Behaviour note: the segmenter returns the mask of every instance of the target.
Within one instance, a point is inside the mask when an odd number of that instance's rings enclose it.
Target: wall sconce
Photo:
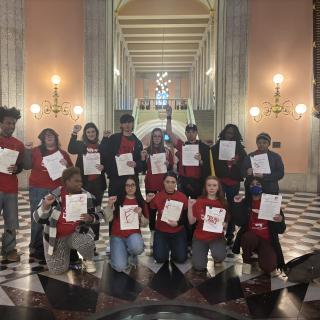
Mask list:
[[[282,104],[280,101],[280,84],[284,81],[284,76],[281,74],[275,74],[272,81],[276,84],[273,104],[267,101],[262,103],[262,107],[254,106],[250,108],[249,112],[256,122],[260,122],[263,117],[267,117],[275,114],[276,119],[280,113],[286,115],[290,115],[296,120],[300,119],[305,112],[306,112],[307,108],[305,104],[297,104],[294,109],[293,103],[289,100],[285,100]]]
[[[116,68],[114,68],[114,73],[116,76],[120,76],[120,71]]]
[[[209,76],[212,72],[213,70],[211,66],[206,72],[206,75]]]
[[[83,108],[80,106],[74,106],[73,110],[71,109],[72,105],[68,102],[63,102],[60,106],[58,100],[59,97],[58,92],[58,87],[61,81],[60,76],[56,75],[51,76],[51,81],[54,86],[53,89],[54,89],[52,97],[53,97],[53,103],[47,100],[44,100],[41,105],[37,104],[32,104],[30,109],[36,119],[41,119],[44,114],[54,113],[55,117],[61,112],[61,114],[69,116],[75,121],[79,119],[80,116],[83,112]]]

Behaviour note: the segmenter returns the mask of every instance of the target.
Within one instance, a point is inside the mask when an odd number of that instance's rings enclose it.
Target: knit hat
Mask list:
[[[261,139],[267,140],[269,143],[270,145],[271,143],[271,138],[269,134],[264,132],[263,132],[259,134],[258,135],[256,138],[256,142]]]

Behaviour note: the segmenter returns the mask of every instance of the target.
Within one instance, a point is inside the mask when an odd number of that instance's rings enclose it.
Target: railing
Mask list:
[[[133,105],[132,115],[134,118],[134,129],[136,129],[138,124],[139,110],[138,100],[137,97],[134,101],[134,107]]]
[[[188,99],[181,98],[179,99],[145,99],[141,98],[143,99],[135,99],[138,100],[137,105],[140,111],[141,110],[155,110],[164,109],[168,106],[170,106],[175,110],[187,110],[188,108]]]

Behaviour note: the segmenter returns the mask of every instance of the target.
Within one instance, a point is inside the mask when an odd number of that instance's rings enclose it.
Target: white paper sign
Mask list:
[[[61,177],[62,176],[62,172],[66,169],[66,166],[62,165],[60,162],[63,158],[64,160],[63,156],[59,150],[51,155],[43,157],[43,163],[47,170],[50,177],[53,181]]]
[[[199,145],[197,144],[191,144],[187,145],[184,145],[182,148],[182,165],[185,166],[199,166],[199,160],[195,159],[195,155],[199,153]]]
[[[166,200],[166,201],[161,218],[161,221],[168,222],[168,220],[177,221],[180,219],[181,214],[183,206],[183,203],[178,201],[172,200]]]
[[[256,155],[252,157],[250,157],[251,161],[252,168],[253,170],[253,174],[257,174],[255,173],[262,174],[270,174],[271,172],[267,153],[263,153],[263,154]]]
[[[139,218],[138,213],[134,212],[134,209],[138,207],[137,205],[125,205],[121,207],[120,208],[120,229],[122,230],[126,230],[139,229]]]
[[[268,220],[273,221],[274,216],[281,213],[280,212],[282,199],[282,195],[277,195],[265,194],[263,193],[261,198],[261,202],[258,217],[260,219]]]
[[[220,140],[219,151],[219,160],[225,160],[229,161],[233,159],[235,157],[236,141],[234,141]]]
[[[19,156],[19,152],[18,151],[5,148],[0,148],[0,172],[7,174],[12,174],[8,171],[8,167],[12,166],[10,165],[15,165],[18,157]]]
[[[71,195],[66,195],[66,209],[65,220],[68,222],[75,221],[79,221],[80,219],[80,215],[82,214],[86,214],[88,210],[87,207],[87,194],[75,194]]]
[[[204,232],[205,231],[217,233],[222,233],[223,231],[223,225],[225,220],[226,210],[222,208],[208,207],[207,205],[206,209],[203,227]]]
[[[84,155],[83,154],[83,159],[84,175],[92,175],[101,174],[101,173],[96,167],[96,166],[101,164],[100,155],[101,154],[96,152],[94,153],[88,153]]]
[[[118,174],[119,176],[130,175],[134,175],[134,168],[128,166],[127,163],[129,161],[133,161],[133,157],[131,153],[125,153],[127,154],[122,154],[118,156],[115,156],[115,158],[117,166]]]
[[[167,171],[167,167],[165,163],[166,161],[166,154],[164,153],[159,153],[151,155],[150,156],[151,168],[152,174],[159,174],[166,173]]]

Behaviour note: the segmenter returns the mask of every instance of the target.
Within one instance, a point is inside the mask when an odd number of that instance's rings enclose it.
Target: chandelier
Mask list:
[[[168,75],[167,71],[162,73],[157,73],[156,86],[156,92],[159,92],[163,94],[166,93],[169,95],[169,89],[168,84],[172,82],[171,81],[170,79],[166,79]]]
[[[70,116],[74,121],[78,120],[80,116],[83,112],[83,108],[80,106],[74,106],[73,109],[69,102],[64,102],[60,105],[58,101],[59,96],[58,91],[58,87],[61,81],[60,76],[56,75],[51,76],[51,81],[53,85],[53,103],[47,100],[44,100],[41,105],[35,103],[31,105],[30,109],[36,119],[41,119],[44,114],[48,114],[53,113],[56,118],[59,113],[64,114],[62,115]]]
[[[273,81],[276,85],[274,95],[274,102],[269,102],[267,101],[262,103],[261,107],[255,106],[251,107],[249,111],[250,114],[256,122],[261,121],[263,117],[270,117],[273,113],[277,119],[279,114],[290,115],[296,120],[300,119],[305,112],[306,112],[307,108],[305,104],[298,104],[294,107],[293,103],[288,99],[283,102],[280,101],[281,96],[280,93],[280,84],[284,81],[284,76],[281,74],[277,74],[273,76]]]

